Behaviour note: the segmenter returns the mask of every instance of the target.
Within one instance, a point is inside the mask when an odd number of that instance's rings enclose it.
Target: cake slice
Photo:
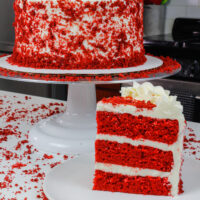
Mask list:
[[[183,114],[183,107],[177,100],[175,96],[170,96],[170,92],[165,90],[159,86],[155,87],[150,83],[144,83],[142,84],[134,83],[133,87],[124,87],[121,91],[122,97],[114,97],[101,100],[97,105],[97,135],[95,145],[95,168],[94,183],[93,190],[99,190],[117,192],[135,193],[140,194],[174,196],[182,192],[181,170],[182,160],[183,138],[185,127],[185,120]]]

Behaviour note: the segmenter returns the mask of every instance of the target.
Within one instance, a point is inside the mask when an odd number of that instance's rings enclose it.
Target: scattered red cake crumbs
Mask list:
[[[0,120],[2,121],[0,129],[0,169],[1,167],[0,176],[0,188],[1,189],[0,200],[28,200],[31,195],[35,195],[33,199],[37,199],[37,194],[42,200],[47,199],[43,193],[42,184],[46,174],[52,167],[62,163],[67,159],[67,156],[62,154],[58,155],[50,155],[40,152],[29,143],[28,137],[29,127],[38,121],[54,114],[63,112],[65,108],[63,103],[52,102],[44,104],[40,104],[28,103],[35,100],[30,97],[26,96],[23,97],[2,95],[0,93]],[[9,193],[10,198],[6,197]]]
[[[15,159],[19,158],[18,154],[17,154],[6,149],[2,149],[3,151],[2,152],[2,156],[7,160]]]
[[[196,160],[200,160],[200,139],[196,139],[198,138],[198,133],[194,133],[194,130],[192,128],[188,127],[187,129],[189,133],[185,135],[184,140],[184,146],[185,152],[191,156],[193,156]]]
[[[0,182],[0,189],[6,188],[7,186],[6,182]]]
[[[37,195],[37,198],[40,199],[45,200],[49,200],[46,196],[43,191],[42,191],[40,195]]]
[[[101,100],[103,103],[110,103],[115,106],[123,104],[121,105],[130,105],[134,106],[140,110],[145,109],[151,110],[155,107],[157,106],[149,101],[147,102],[143,101],[135,100],[129,97],[125,97],[115,96],[116,97],[104,98]]]
[[[49,167],[53,168],[62,163],[60,162],[56,162],[49,165],[51,166]]]
[[[16,168],[19,169],[23,167],[27,166],[27,164],[19,163],[15,163],[17,164],[12,165],[12,169]]]
[[[31,182],[38,182],[40,180],[37,178],[33,178],[32,177]]]
[[[6,138],[11,135],[15,135],[15,136],[19,137],[21,133],[16,131],[17,130],[12,130],[17,128],[18,127],[14,127],[10,125],[9,125],[4,128],[6,129],[1,129],[0,127],[0,137],[6,137]]]
[[[23,140],[18,142],[16,147],[15,150],[17,150],[21,148],[21,146],[28,143],[28,140]]]
[[[53,159],[53,155],[49,155],[45,154],[43,155],[43,159]]]

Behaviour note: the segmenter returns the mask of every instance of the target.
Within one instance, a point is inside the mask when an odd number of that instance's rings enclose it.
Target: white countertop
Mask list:
[[[39,151],[32,146],[28,141],[28,133],[32,125],[39,120],[46,117],[56,111],[61,112],[65,110],[65,103],[45,98],[29,96],[2,91],[0,91],[0,162],[0,199],[3,200],[16,200],[30,200],[45,199],[43,196],[42,185],[44,177],[51,169],[54,166],[62,163],[66,160],[70,160],[67,156],[62,154],[58,155],[48,154]],[[198,123],[188,122],[188,128],[186,132],[186,138],[195,137],[189,133],[195,134],[196,140],[193,140],[187,143],[186,153],[189,155],[199,159],[198,154],[192,153],[195,151],[193,147],[200,152],[200,144],[196,141],[200,137],[200,124]],[[1,130],[5,128],[9,130],[16,130],[10,134],[12,135],[5,136],[5,131]]]

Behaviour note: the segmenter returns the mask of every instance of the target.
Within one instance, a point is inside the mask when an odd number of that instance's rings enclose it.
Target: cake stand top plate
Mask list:
[[[81,74],[83,75],[87,75],[94,74],[92,75],[107,74],[117,74],[121,73],[138,72],[146,70],[148,70],[156,68],[162,65],[163,63],[163,61],[161,59],[151,56],[146,55],[147,60],[143,65],[139,65],[134,67],[123,68],[109,69],[90,69],[74,70],[54,69],[39,69],[27,67],[23,67],[15,65],[10,64],[7,60],[10,56],[11,55],[0,58],[0,67],[5,69],[20,72],[30,73],[49,74],[72,74],[77,75]]]
[[[49,72],[45,69],[37,69],[25,67],[21,67],[14,65],[9,64],[7,61],[8,56],[5,56],[0,58],[0,68],[3,70],[8,71],[2,75],[0,73],[0,78],[9,80],[27,82],[37,83],[52,84],[90,84],[88,83],[97,84],[120,83],[124,83],[129,82],[134,80],[137,81],[147,81],[157,79],[165,78],[173,75],[177,73],[181,70],[181,66],[179,69],[169,72],[160,73],[162,72],[151,73],[151,75],[147,77],[133,78],[129,77],[121,78],[121,76],[119,80],[118,74],[138,73],[142,73],[147,70],[152,70],[158,68],[163,64],[162,60],[153,56],[147,56],[146,55],[147,59],[146,63],[142,66],[132,67],[119,69],[96,70],[96,75],[94,69],[90,70],[89,71],[88,69],[86,74],[79,74],[83,71],[84,70],[66,70],[71,73],[67,74],[63,72],[65,71],[64,70],[56,70],[48,69],[52,72],[50,74],[46,73]],[[93,79],[89,81],[87,80],[80,80],[76,81],[70,80],[61,80],[57,79],[53,80],[46,80],[39,78],[31,77],[27,77],[20,75],[20,73],[40,75],[47,75],[51,76],[57,75],[57,71],[64,73],[60,75],[67,76],[89,76],[93,77],[97,76],[106,75],[113,77],[109,80],[102,80],[98,79],[98,80]],[[14,76],[9,75],[9,71],[10,72],[16,73],[15,74]],[[43,70],[43,73],[39,73],[39,71],[37,70]],[[78,74],[77,75],[77,71],[80,73]],[[71,72],[76,71],[76,73]],[[105,72],[110,72],[108,73]]]

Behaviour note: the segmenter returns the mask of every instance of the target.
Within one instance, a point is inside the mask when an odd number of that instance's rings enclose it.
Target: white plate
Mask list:
[[[161,59],[151,56],[147,56],[146,54],[147,61],[142,65],[140,65],[136,67],[121,68],[113,69],[91,69],[77,70],[73,70],[45,69],[38,69],[27,67],[22,67],[15,65],[13,65],[7,62],[7,58],[11,56],[9,55],[10,56],[1,57],[0,60],[0,67],[6,69],[19,72],[31,73],[50,74],[113,74],[133,72],[137,72],[147,70],[153,69],[159,67],[163,64],[163,61]]]
[[[117,193],[98,191],[93,191],[92,188],[93,184],[94,164],[94,154],[90,154],[84,155],[69,161],[53,169],[47,177],[44,184],[44,191],[47,196],[50,200],[167,200],[172,199],[172,197],[154,196],[137,195],[133,194],[121,193]],[[184,163],[182,172],[184,185],[184,193],[174,198],[176,199],[183,200],[200,200],[200,161],[186,157]]]

